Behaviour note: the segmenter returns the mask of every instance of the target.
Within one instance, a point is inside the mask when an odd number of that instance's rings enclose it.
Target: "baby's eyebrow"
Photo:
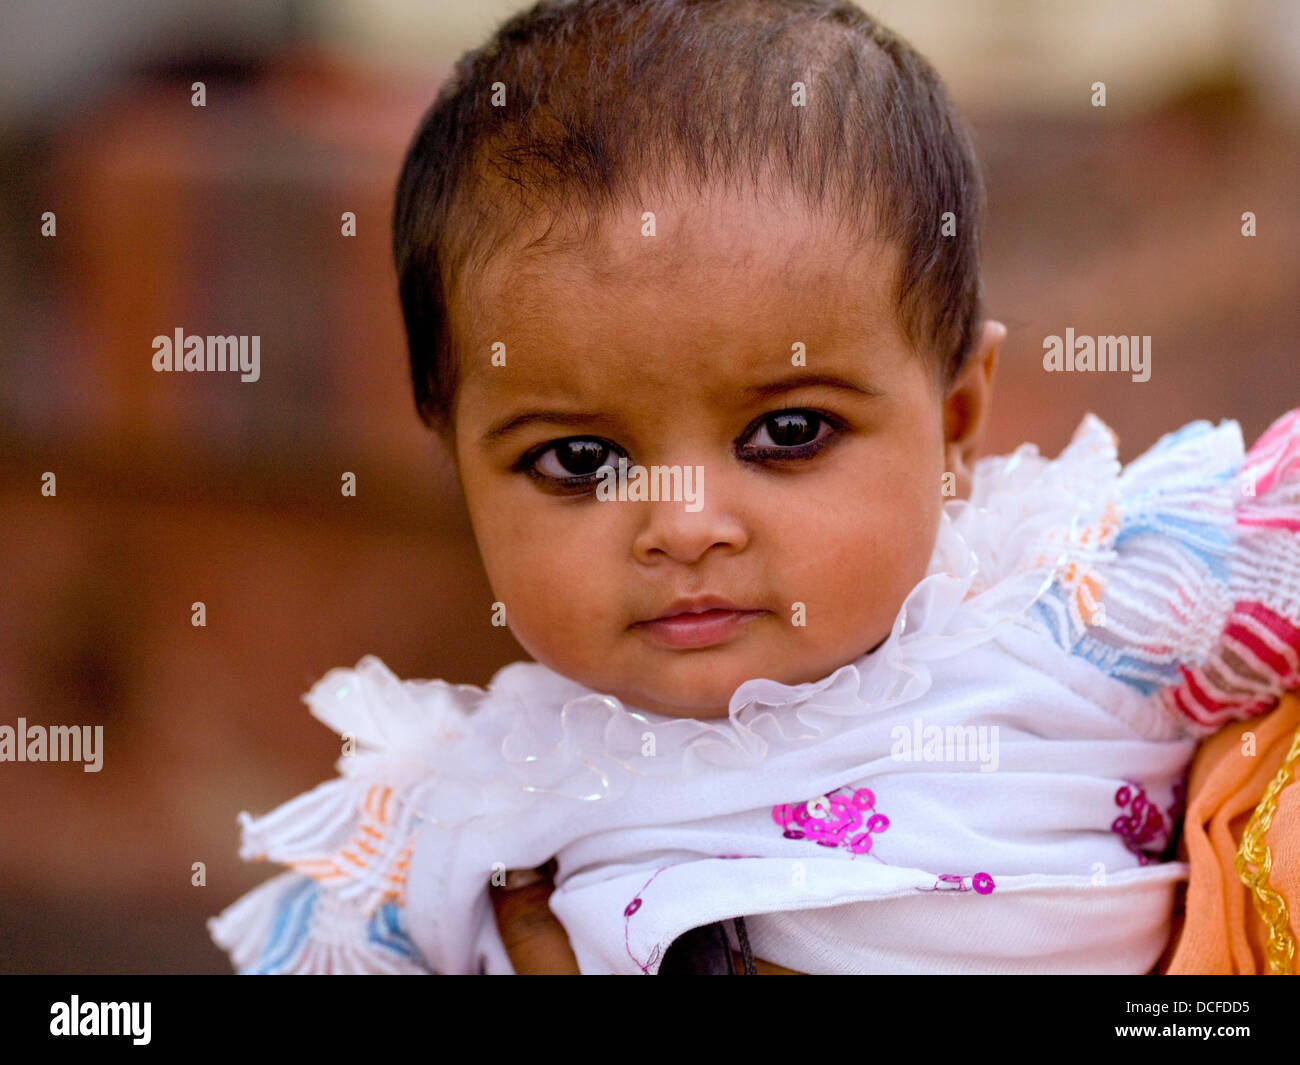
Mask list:
[[[870,386],[857,383],[835,375],[823,374],[799,374],[777,381],[747,388],[741,391],[748,399],[755,400],[766,399],[802,388],[817,387],[828,387],[849,391],[872,398],[884,397],[886,393]]]
[[[589,429],[609,424],[610,419],[600,414],[556,409],[529,411],[511,416],[489,428],[480,439],[480,444],[486,446],[504,437],[529,424],[536,422],[543,422],[578,428]]]

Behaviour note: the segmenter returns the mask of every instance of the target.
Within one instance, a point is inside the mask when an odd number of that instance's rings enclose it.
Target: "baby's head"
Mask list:
[[[792,685],[819,679],[884,641],[907,594],[925,574],[940,520],[944,484],[965,482],[986,412],[1002,326],[983,320],[977,257],[983,188],[968,136],[929,64],[852,4],[815,0],[597,0],[543,4],[505,24],[488,46],[464,57],[415,135],[396,194],[394,243],[418,409],[452,451],[487,574],[514,636],[542,664],[639,708],[682,717],[723,717],[738,685],[761,676]],[[677,499],[638,499],[649,481],[678,490]]]

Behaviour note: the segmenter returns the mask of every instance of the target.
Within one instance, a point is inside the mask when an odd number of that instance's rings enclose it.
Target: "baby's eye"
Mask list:
[[[576,485],[593,481],[601,467],[615,465],[618,449],[608,442],[595,438],[574,437],[555,442],[535,454],[523,464],[532,475],[540,479],[557,482],[562,486],[566,484]]]
[[[741,450],[752,457],[769,458],[789,458],[810,455],[821,449],[834,433],[837,427],[828,416],[812,410],[793,409],[767,414],[748,431],[742,440],[751,442],[750,447]]]

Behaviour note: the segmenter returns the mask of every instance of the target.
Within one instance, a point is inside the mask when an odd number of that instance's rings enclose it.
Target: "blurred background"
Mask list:
[[[103,725],[104,766],[0,762],[0,972],[229,972],[203,921],[276,870],[238,861],[237,812],[263,812],[331,776],[339,741],[299,700],[321,674],[375,652],[399,675],[484,684],[498,666],[525,656],[504,629],[464,625],[466,615],[487,617],[491,598],[449,464],[414,414],[389,245],[391,196],[407,141],[455,59],[524,5],[506,0],[82,0],[7,0],[0,12],[0,446],[9,458],[0,465],[0,723]],[[990,192],[985,271],[989,310],[1010,328],[987,449],[996,454],[1029,440],[1055,455],[1090,409],[1117,429],[1126,461],[1187,420],[1237,418],[1249,442],[1300,397],[1300,198],[1300,6],[1287,0],[1116,0],[1085,5],[1031,0],[898,0],[864,4],[932,60],[973,125]],[[181,326],[188,334],[261,335],[261,380],[152,372],[152,338]],[[1152,377],[1043,373],[1042,340],[1069,327],[1081,334],[1151,334]],[[357,497],[340,495],[343,472],[356,473]],[[1106,83],[1107,107],[1091,106],[1093,82]],[[356,237],[341,235],[342,212],[356,213]],[[191,106],[193,82],[205,83],[206,107]],[[56,473],[57,496],[41,495],[44,472]],[[195,601],[206,604],[206,627],[190,624]],[[1257,236],[1241,235],[1245,211],[1255,212]],[[206,863],[206,885],[192,885],[193,862]],[[42,235],[43,214],[55,212],[55,236]]]

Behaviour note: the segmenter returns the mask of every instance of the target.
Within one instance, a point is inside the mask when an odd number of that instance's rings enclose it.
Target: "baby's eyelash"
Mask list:
[[[766,464],[807,460],[827,447],[845,428],[839,419],[823,411],[809,408],[789,408],[768,412],[753,421],[737,439],[736,455],[743,460]],[[610,441],[597,437],[566,437],[531,448],[512,465],[511,471],[525,473],[547,490],[577,495],[587,493],[601,478],[600,469],[616,465],[618,455],[632,462],[625,451]],[[604,459],[596,469],[586,473],[565,476],[539,470],[538,465],[545,456],[556,451],[556,461],[562,465],[557,448],[579,445],[594,445],[604,453]],[[806,433],[808,426],[816,426],[816,437],[804,443],[783,445],[778,443],[745,448],[743,442],[767,428],[770,440],[774,428],[778,435],[799,434],[801,427]],[[831,431],[822,434],[823,427]]]

